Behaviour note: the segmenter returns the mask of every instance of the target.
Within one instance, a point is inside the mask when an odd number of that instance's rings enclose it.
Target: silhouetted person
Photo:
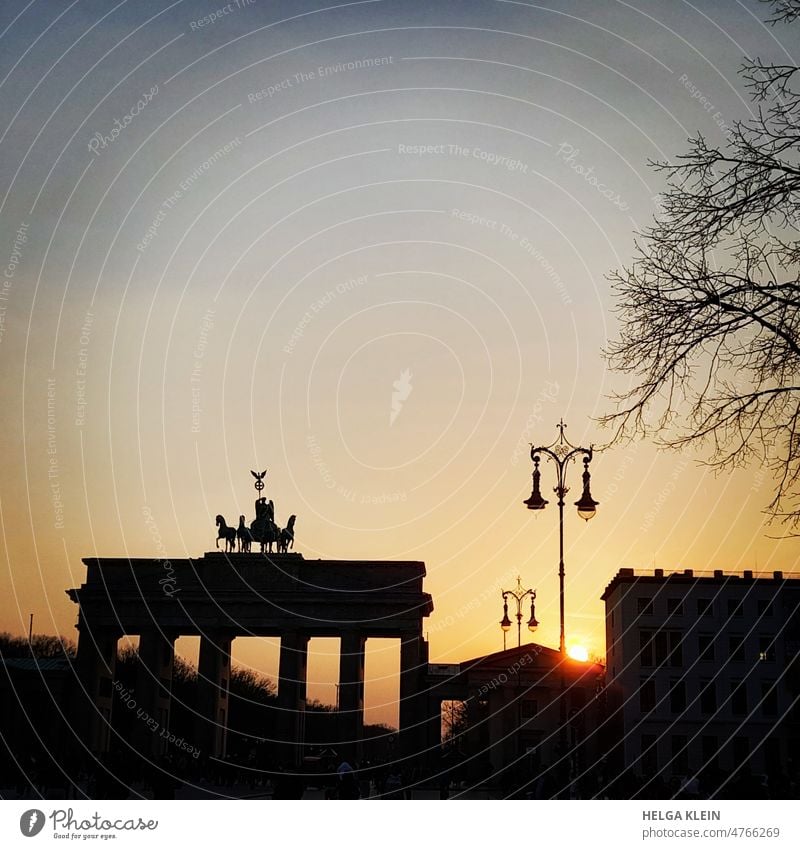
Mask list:
[[[337,769],[339,780],[338,794],[340,799],[359,799],[359,791],[358,784],[355,773],[352,766],[344,759]]]
[[[403,785],[401,771],[395,766],[390,769],[385,781],[385,798],[392,799],[403,799],[403,794],[402,789]]]

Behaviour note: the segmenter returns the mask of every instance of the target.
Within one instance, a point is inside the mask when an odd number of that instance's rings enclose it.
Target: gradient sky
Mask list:
[[[33,2],[0,5],[0,190],[2,429],[0,629],[23,633],[33,611],[36,631],[73,636],[76,611],[63,592],[83,580],[83,556],[196,556],[214,547],[214,514],[253,516],[252,469],[264,469],[279,523],[297,513],[297,549],[308,558],[424,559],[436,609],[427,624],[432,661],[454,662],[502,648],[500,587],[513,587],[517,574],[537,589],[538,643],[558,644],[557,510],[530,515],[520,502],[530,493],[529,442],[551,443],[562,415],[573,443],[601,443],[609,436],[593,422],[625,382],[608,371],[600,351],[616,329],[608,273],[631,258],[634,232],[651,220],[663,184],[645,163],[679,154],[696,129],[715,142],[751,107],[737,70],[744,55],[797,62],[797,28],[765,26],[767,7],[753,1],[413,2],[382,0],[324,5],[312,2]],[[769,538],[761,511],[771,498],[771,480],[756,468],[716,477],[689,455],[662,454],[644,442],[599,453],[591,466],[598,516],[586,525],[570,509],[567,516],[567,641],[603,653],[601,591],[619,567],[792,569],[799,543]],[[376,643],[368,658],[370,718],[395,721],[396,646]],[[333,702],[335,643],[312,642],[312,694]],[[234,658],[274,675],[277,646],[239,640]],[[543,465],[544,497],[555,482],[553,468]],[[579,469],[573,468],[571,502],[579,497]],[[405,389],[392,417],[394,383]]]

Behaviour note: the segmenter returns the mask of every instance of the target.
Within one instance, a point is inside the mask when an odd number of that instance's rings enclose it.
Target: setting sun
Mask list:
[[[573,659],[583,662],[588,661],[589,657],[589,653],[586,647],[578,645],[573,645],[567,649],[567,654]]]

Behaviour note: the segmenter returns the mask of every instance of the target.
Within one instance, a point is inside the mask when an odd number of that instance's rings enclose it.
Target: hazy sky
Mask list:
[[[529,442],[551,442],[562,415],[574,443],[603,442],[607,436],[594,422],[623,383],[607,370],[600,350],[616,330],[608,273],[631,258],[634,231],[651,219],[662,184],[646,160],[673,158],[697,129],[715,143],[751,107],[737,70],[744,55],[797,62],[797,27],[767,27],[767,7],[753,0],[592,2],[283,2],[31,2],[0,5],[0,194],[2,433],[0,628],[23,633],[33,611],[36,631],[74,635],[75,609],[63,590],[84,580],[83,555],[196,556],[214,547],[214,515],[253,517],[252,469],[266,469],[279,523],[297,513],[297,549],[308,558],[424,559],[436,609],[427,624],[433,661],[454,662],[502,648],[500,587],[513,587],[517,573],[537,590],[538,642],[558,644],[557,508],[532,516],[520,503],[530,492]],[[771,481],[754,468],[715,478],[690,456],[664,455],[646,443],[598,454],[591,468],[598,515],[588,524],[567,512],[567,642],[603,652],[601,591],[619,567],[792,569],[798,542],[770,540],[760,511],[770,500]],[[397,650],[373,645],[368,665],[371,717],[392,719],[391,697]],[[333,701],[332,644],[312,642],[312,694]],[[274,672],[275,648],[238,642],[235,659]],[[553,467],[542,466],[544,497],[555,482]],[[572,467],[570,503],[578,498],[580,468]]]

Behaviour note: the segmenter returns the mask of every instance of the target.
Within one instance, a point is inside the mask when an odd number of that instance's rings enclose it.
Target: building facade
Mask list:
[[[66,655],[62,657],[24,657],[8,658],[0,656],[0,788],[14,787],[21,794],[31,793],[34,787],[45,788],[63,785],[63,767],[74,737],[66,710],[74,676],[72,660]]]
[[[746,571],[740,574],[656,570],[646,573],[621,568],[604,591],[607,657],[607,700],[617,723],[617,744],[614,754],[617,766],[649,781],[688,782],[695,778],[712,790],[751,777],[754,783],[773,784],[798,773],[800,666],[797,653],[800,648],[800,579],[777,572],[765,577]]]
[[[458,777],[469,786],[485,783],[495,785],[503,795],[537,796],[541,798],[574,796],[600,757],[601,737],[594,732],[601,722],[601,702],[598,697],[603,685],[604,671],[601,664],[578,661],[554,649],[533,643],[456,664],[430,664],[428,668],[428,702],[429,728],[438,738],[443,705],[452,700],[461,702],[465,709],[464,721],[454,745],[457,751]],[[432,739],[429,746],[432,752],[439,746],[440,739]]]

